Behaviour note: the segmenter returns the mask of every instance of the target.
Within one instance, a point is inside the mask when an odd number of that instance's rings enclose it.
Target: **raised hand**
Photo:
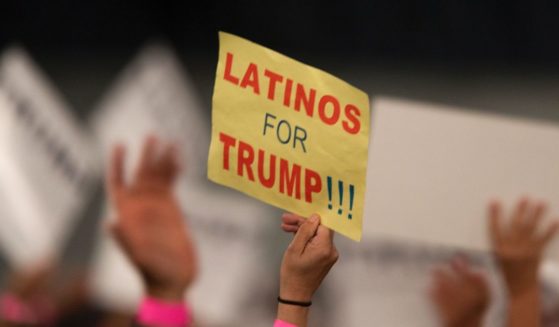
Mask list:
[[[490,294],[487,281],[484,274],[478,271],[471,269],[468,262],[465,258],[459,256],[454,258],[448,266],[436,269],[433,273],[433,280],[430,292],[431,298],[443,327],[480,327],[489,304]]]
[[[544,250],[556,233],[559,226],[556,220],[543,229],[542,221],[546,208],[544,203],[536,203],[526,199],[519,201],[514,212],[505,223],[500,202],[492,202],[489,207],[489,226],[491,242],[496,260],[502,272],[509,296],[508,326],[516,326],[531,327],[540,325],[540,302],[538,288],[538,273]]]
[[[559,225],[555,222],[540,232],[541,221],[547,206],[543,203],[534,203],[526,199],[519,201],[513,214],[505,225],[503,221],[503,215],[500,203],[496,202],[491,203],[489,208],[490,232],[494,253],[502,271],[509,291],[514,294],[522,292],[527,289],[537,286],[538,271],[542,255],[546,246],[555,234]]]
[[[313,295],[338,258],[338,253],[333,243],[333,232],[320,224],[320,219],[319,215],[313,215],[299,227],[291,243],[285,252],[282,262],[280,274],[280,299],[299,302],[310,302]],[[299,327],[304,327],[307,323],[308,308],[287,304],[280,303],[278,307],[278,319],[294,324]]]
[[[179,205],[173,193],[173,187],[180,170],[175,149],[171,144],[161,148],[156,138],[150,137],[145,141],[140,162],[131,183],[126,184],[124,171],[125,151],[124,146],[116,146],[113,152],[110,172],[107,181],[108,192],[116,209],[117,219],[112,228],[113,233],[133,263],[139,270],[145,282],[149,295],[159,298],[173,300],[181,300],[185,291],[195,278],[197,270],[197,260],[194,245]]]

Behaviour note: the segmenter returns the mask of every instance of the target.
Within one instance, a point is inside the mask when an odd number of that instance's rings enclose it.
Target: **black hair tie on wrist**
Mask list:
[[[295,301],[283,299],[282,298],[278,296],[277,301],[278,299],[278,302],[283,304],[299,306],[304,307],[309,307],[312,305],[312,301],[306,302]]]

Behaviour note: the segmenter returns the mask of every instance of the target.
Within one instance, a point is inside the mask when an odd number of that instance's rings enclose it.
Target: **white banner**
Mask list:
[[[205,179],[206,164],[210,138],[209,127],[209,114],[205,117],[204,108],[201,106],[195,91],[182,66],[172,51],[165,46],[153,45],[145,48],[137,58],[126,69],[102,101],[93,115],[91,122],[105,158],[111,146],[118,142],[126,144],[129,149],[128,153],[131,157],[128,168],[132,168],[145,137],[150,133],[156,133],[161,138],[178,142],[182,152],[182,162],[188,180]]]
[[[545,200],[550,204],[549,213],[555,217],[559,212],[559,129],[558,125],[461,110],[457,108],[403,100],[380,98],[375,101],[368,167],[364,235],[384,236],[404,240],[431,243],[477,250],[489,250],[486,210],[489,199],[500,198],[510,209],[523,194]]]
[[[68,107],[28,56],[22,49],[14,48],[5,52],[0,60],[0,130],[2,135],[0,139],[0,201],[2,205],[2,227],[0,231],[0,243],[11,264],[18,266],[29,264],[57,254],[74,222],[80,217],[81,211],[90,194],[97,169],[97,159],[85,132],[71,114]]]

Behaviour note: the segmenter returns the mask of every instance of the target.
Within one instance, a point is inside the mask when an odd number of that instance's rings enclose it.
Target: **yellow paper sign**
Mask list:
[[[361,238],[368,150],[370,112],[368,94],[327,73],[289,58],[276,52],[231,34],[219,32],[220,47],[213,98],[212,121],[212,139],[209,152],[208,177],[213,181],[241,191],[260,200],[306,217],[313,213],[319,213],[324,225],[357,241]]]

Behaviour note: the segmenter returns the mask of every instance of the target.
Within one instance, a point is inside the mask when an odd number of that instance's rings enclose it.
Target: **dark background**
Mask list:
[[[21,41],[34,51],[94,52],[99,51],[127,51],[141,45],[147,38],[164,35],[181,50],[214,53],[216,45],[216,31],[221,28],[299,57],[321,53],[342,58],[438,62],[442,61],[455,64],[499,62],[513,64],[555,64],[559,56],[559,45],[557,41],[559,4],[554,1],[472,1],[430,0],[422,1],[396,0],[350,0],[331,2],[315,0],[299,1],[168,1],[36,1],[7,1],[2,12],[2,46],[14,41]]]
[[[94,106],[117,74],[141,47],[152,39],[164,39],[178,51],[208,104],[217,53],[217,30],[234,33],[358,83],[362,80],[347,70],[375,73],[390,71],[398,74],[427,76],[446,74],[449,80],[466,77],[477,78],[481,75],[506,76],[536,75],[554,78],[559,72],[559,18],[559,2],[536,0],[531,1],[373,0],[349,0],[333,2],[315,0],[299,1],[289,0],[269,2],[252,0],[237,1],[48,1],[21,0],[3,1],[0,7],[0,49],[15,43],[25,46],[34,58],[54,81],[78,112],[85,116]]]

